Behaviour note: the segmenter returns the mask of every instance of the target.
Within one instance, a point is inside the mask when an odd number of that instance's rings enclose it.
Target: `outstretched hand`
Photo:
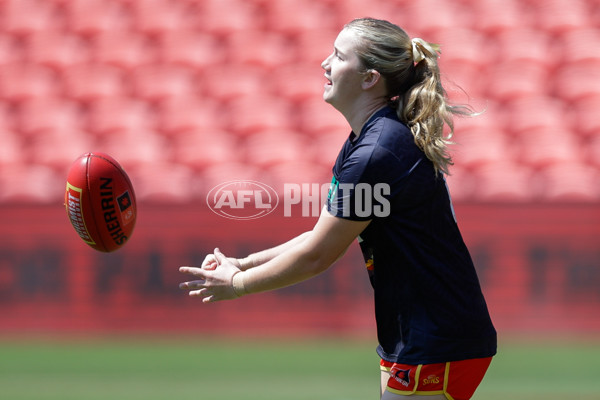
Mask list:
[[[194,276],[196,280],[184,282],[179,285],[180,289],[189,290],[189,295],[195,297],[200,297],[203,303],[213,302],[223,300],[233,299],[238,297],[233,288],[232,282],[234,274],[240,271],[239,266],[235,265],[234,260],[227,258],[217,247],[212,254],[207,256],[203,262],[201,267],[195,267],[183,266],[179,268],[179,272]]]

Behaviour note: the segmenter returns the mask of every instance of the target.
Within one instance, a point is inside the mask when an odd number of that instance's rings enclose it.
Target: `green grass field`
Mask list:
[[[251,399],[358,400],[377,399],[379,372],[373,343],[365,341],[339,340],[312,341],[272,340],[234,342],[203,337],[197,339],[79,340],[70,343],[64,340],[0,340],[0,400],[122,400]],[[547,400],[561,399],[580,400],[600,399],[600,341],[525,341],[513,340],[501,344],[500,349],[474,399]]]

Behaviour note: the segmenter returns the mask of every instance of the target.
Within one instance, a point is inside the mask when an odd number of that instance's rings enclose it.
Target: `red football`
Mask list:
[[[70,222],[82,240],[96,250],[104,252],[112,252],[123,246],[131,236],[135,225],[137,212],[135,194],[130,180],[126,173],[116,160],[106,154],[97,152],[83,154],[75,160],[68,173],[65,196],[65,206]]]

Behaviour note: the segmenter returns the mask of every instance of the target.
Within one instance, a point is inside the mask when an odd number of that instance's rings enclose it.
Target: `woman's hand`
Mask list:
[[[179,285],[180,289],[189,290],[189,295],[195,297],[200,297],[203,303],[232,299],[239,297],[233,289],[233,276],[240,271],[239,264],[235,259],[226,258],[217,247],[213,254],[207,255],[201,267],[195,267],[183,266],[178,269],[182,273],[192,275],[196,280],[184,282]]]

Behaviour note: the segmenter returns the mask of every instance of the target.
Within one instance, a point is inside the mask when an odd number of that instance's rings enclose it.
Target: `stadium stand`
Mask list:
[[[304,171],[309,179],[329,180],[331,164],[349,130],[345,120],[320,99],[324,80],[320,64],[330,54],[337,31],[350,19],[368,15],[390,19],[405,28],[409,34],[442,44],[441,66],[451,97],[476,102],[475,110],[485,112],[471,121],[457,121],[455,156],[457,173],[449,178],[457,201],[599,201],[600,148],[600,58],[596,44],[600,42],[600,6],[596,0],[467,0],[373,1],[366,9],[362,1],[306,0],[69,0],[1,0],[0,5],[0,127],[2,131],[0,203],[22,199],[34,202],[60,201],[62,190],[45,190],[39,197],[13,183],[22,177],[33,181],[32,187],[45,187],[65,175],[65,167],[82,152],[94,149],[110,152],[140,181],[140,201],[188,201],[205,196],[211,185],[226,179],[271,178],[276,182]],[[169,176],[158,167],[172,170],[173,181],[182,183],[193,175],[194,184],[175,193],[156,190]]]

